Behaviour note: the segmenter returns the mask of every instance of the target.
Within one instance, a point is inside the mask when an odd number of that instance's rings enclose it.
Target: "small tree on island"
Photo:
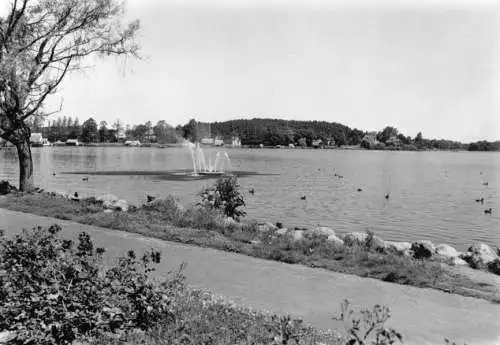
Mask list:
[[[130,55],[137,56],[138,48],[134,38],[139,28],[139,22],[135,21],[123,25],[124,2],[116,0],[12,0],[8,14],[4,17],[0,16],[0,137],[16,146],[19,160],[20,191],[29,191],[34,188],[33,175],[33,165],[30,144],[30,128],[27,122],[30,117],[50,115],[42,108],[48,96],[54,94],[65,77],[69,72],[80,70],[86,57],[93,55]]]

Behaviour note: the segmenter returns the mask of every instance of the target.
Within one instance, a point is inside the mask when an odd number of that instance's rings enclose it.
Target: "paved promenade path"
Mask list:
[[[158,275],[175,269],[183,262],[187,262],[186,275],[190,286],[208,288],[237,302],[258,309],[301,317],[307,322],[321,328],[338,328],[330,316],[338,313],[341,300],[348,298],[356,310],[361,307],[371,307],[377,303],[389,306],[393,315],[388,324],[404,335],[406,344],[444,344],[445,336],[461,345],[466,342],[470,345],[500,345],[500,304],[495,304],[482,300],[459,296],[428,289],[422,289],[383,282],[376,280],[331,272],[324,270],[263,260],[215,250],[190,246],[148,238],[129,233],[0,209],[0,229],[4,229],[8,237],[24,228],[31,228],[36,225],[60,224],[63,228],[63,236],[73,238],[81,231],[87,231],[97,244],[107,249],[107,254],[115,256],[131,248],[140,252],[152,248],[162,251],[162,263]]]

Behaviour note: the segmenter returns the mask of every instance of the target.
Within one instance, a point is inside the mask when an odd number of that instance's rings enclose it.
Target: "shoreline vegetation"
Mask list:
[[[81,124],[78,119],[65,116],[45,123],[36,117],[29,124],[31,133],[36,133],[36,138],[32,145],[40,146],[44,139],[62,146],[68,140],[76,140],[83,146],[108,146],[123,145],[126,141],[138,143],[142,146],[163,148],[181,146],[184,140],[212,146],[255,148],[278,148],[355,149],[406,151],[500,151],[500,141],[489,141],[483,140],[467,143],[443,139],[428,139],[420,132],[414,137],[403,134],[396,127],[388,126],[378,131],[362,130],[334,122],[318,121],[304,121],[261,118],[230,120],[222,122],[198,122],[192,118],[186,125],[171,126],[163,120],[158,121],[155,125],[148,121],[142,124],[124,126],[119,118],[112,125],[104,121],[98,122],[91,117]]]
[[[268,223],[262,224],[249,220],[238,220],[245,215],[241,208],[244,204],[243,200],[238,199],[237,182],[226,180],[222,190],[220,183],[229,176],[218,181],[216,186],[200,193],[201,200],[199,204],[185,207],[175,198],[170,196],[157,199],[149,197],[143,205],[135,206],[110,195],[86,198],[58,193],[51,193],[39,190],[35,193],[18,193],[13,186],[0,200],[0,207],[12,210],[102,227],[136,233],[169,241],[233,252],[264,259],[325,269],[332,271],[377,279],[388,282],[438,290],[500,303],[500,292],[495,284],[460,272],[460,266],[468,266],[500,274],[500,260],[497,252],[485,244],[475,244],[464,254],[445,244],[436,246],[429,241],[418,241],[411,243],[384,241],[371,232],[337,235],[333,229],[322,227],[310,229],[299,228],[287,229],[280,223]],[[227,216],[232,212],[232,217]]]

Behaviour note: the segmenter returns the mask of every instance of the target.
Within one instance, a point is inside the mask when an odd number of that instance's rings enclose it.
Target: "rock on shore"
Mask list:
[[[499,258],[496,252],[489,246],[485,244],[481,243],[474,243],[468,250],[467,252],[461,255],[462,259],[469,263],[470,266],[474,268],[485,268],[490,263]]]
[[[104,208],[110,210],[127,212],[129,209],[131,205],[129,202],[123,199],[119,199],[115,196],[111,194],[103,194],[105,195],[98,196],[95,201],[101,202]]]

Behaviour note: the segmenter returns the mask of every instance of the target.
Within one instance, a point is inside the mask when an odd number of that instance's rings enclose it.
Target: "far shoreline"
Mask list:
[[[479,151],[474,151],[462,149],[416,149],[390,148],[372,148],[368,149],[357,146],[325,147],[298,147],[300,146],[290,147],[285,146],[279,147],[267,146],[243,145],[238,147],[226,146],[215,146],[201,145],[202,148],[212,149],[229,150],[245,149],[254,150],[281,150],[285,151],[300,150],[317,150],[340,151],[374,151],[381,152],[385,151],[396,152],[450,152],[459,153],[463,152],[480,153],[498,153],[499,151],[489,151],[485,150]],[[183,144],[145,144],[138,146],[128,146],[121,143],[94,143],[90,144],[81,144],[77,146],[71,145],[58,145],[36,146],[32,146],[32,149],[51,148],[55,147],[62,148],[77,148],[81,147],[110,148],[122,147],[131,148],[152,148],[157,149],[184,148]],[[0,150],[4,149],[11,150],[15,150],[15,146],[0,146]]]

